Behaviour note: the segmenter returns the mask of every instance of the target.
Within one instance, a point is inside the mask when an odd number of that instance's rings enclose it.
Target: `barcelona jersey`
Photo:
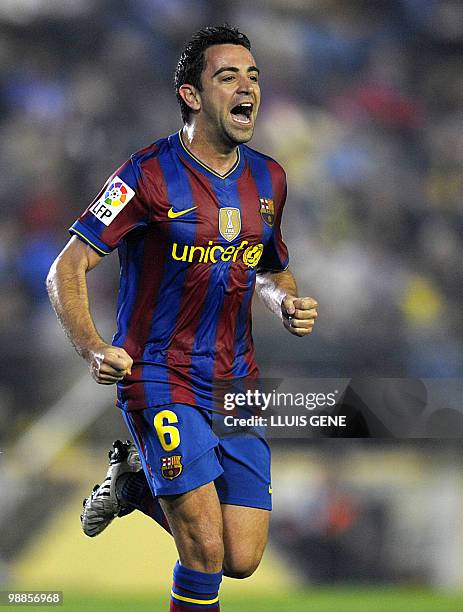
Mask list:
[[[117,330],[112,343],[124,348],[133,360],[132,374],[119,383],[117,405],[124,410],[131,411],[173,403],[183,403],[208,409],[212,407],[213,381],[258,376],[251,333],[251,306],[256,274],[261,271],[283,271],[288,265],[288,252],[281,235],[280,224],[286,196],[286,182],[284,170],[272,159],[244,145],[238,146],[236,162],[225,175],[219,175],[187,150],[180,132],[160,140],[136,153],[112,175],[96,198],[69,230],[103,256],[118,248],[121,271],[117,310]]]

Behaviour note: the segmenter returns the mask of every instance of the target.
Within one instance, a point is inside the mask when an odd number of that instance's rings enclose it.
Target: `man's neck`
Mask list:
[[[233,166],[237,160],[237,146],[229,146],[217,143],[206,135],[204,131],[199,129],[195,124],[186,124],[182,131],[182,139],[184,144],[193,155],[210,168],[220,175],[225,175]]]

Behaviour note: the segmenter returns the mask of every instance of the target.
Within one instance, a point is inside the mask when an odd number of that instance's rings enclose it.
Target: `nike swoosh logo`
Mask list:
[[[188,209],[180,211],[174,211],[172,207],[168,210],[168,216],[170,219],[174,219],[184,215],[196,209],[198,207],[196,206],[195,206]]]

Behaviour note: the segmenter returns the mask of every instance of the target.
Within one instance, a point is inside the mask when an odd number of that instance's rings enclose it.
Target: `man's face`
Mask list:
[[[202,74],[202,89],[199,93],[201,104],[198,120],[202,122],[206,133],[211,135],[211,129],[221,137],[225,136],[228,142],[234,145],[249,141],[252,137],[260,101],[259,75],[252,55],[244,46],[229,44],[210,46],[205,52],[205,67]]]

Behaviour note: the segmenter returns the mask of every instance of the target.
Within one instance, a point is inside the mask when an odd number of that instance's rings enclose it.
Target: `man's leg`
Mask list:
[[[258,566],[262,557],[267,541],[270,512],[259,508],[252,508],[227,504],[221,504],[222,515],[224,558],[223,570],[225,576],[235,578],[245,578],[251,575]],[[124,484],[120,496],[125,504],[129,504],[153,519],[171,534],[172,532],[166,514],[170,510],[164,511],[164,506],[175,506],[178,498],[153,498],[143,471],[136,474],[124,474],[120,479]],[[192,537],[200,533],[194,521],[180,527],[179,539],[191,541]],[[191,529],[184,535],[184,531],[189,527],[194,530],[194,534],[190,533]],[[185,565],[189,564],[185,559]]]
[[[263,436],[264,432],[256,429],[244,432],[240,430],[235,432],[228,427],[224,427],[222,415],[216,415],[215,421],[220,441],[217,451],[221,465],[224,471],[214,482],[222,505],[224,549],[224,575],[235,578],[245,578],[251,575],[259,565],[267,542],[270,513],[272,506],[272,494],[270,469],[271,455],[269,446]]]
[[[270,514],[269,510],[226,504],[222,504],[224,556],[223,570],[225,576],[241,579],[251,576],[259,565],[267,542]]]
[[[170,606],[171,612],[193,612],[201,610],[219,611],[218,593],[221,580],[223,559],[222,516],[214,481],[223,471],[215,451],[218,441],[210,426],[210,415],[188,405],[172,404],[156,408],[148,408],[138,413],[125,413],[124,418],[131,432],[137,447],[145,476],[155,502],[149,499],[147,492],[140,505],[159,523],[166,522],[159,518],[158,509],[165,514],[179,553],[179,560],[174,569],[174,582]]]
[[[222,513],[214,483],[210,482],[196,489],[180,495],[160,497],[160,503],[169,523],[179,555],[179,561],[174,569],[170,612],[178,612],[206,610],[211,611],[219,610],[218,592],[222,576],[222,568],[224,555]]]
[[[258,566],[262,557],[267,541],[270,512],[266,510],[226,504],[222,504],[223,541],[225,557],[223,567],[225,577],[244,578],[250,576]],[[167,497],[163,499],[153,497],[150,490],[143,471],[132,474],[124,474],[118,483],[122,493],[118,493],[123,503],[139,510],[156,521],[161,526],[172,534],[163,506],[175,504],[177,500]],[[195,534],[199,533],[195,526]]]
[[[143,470],[134,473],[125,473],[118,478],[116,486],[116,492],[117,498],[122,506],[140,511],[154,520],[171,535],[171,529],[160,503],[160,498],[153,496],[147,480]]]
[[[270,451],[266,442],[260,437],[240,434],[236,436],[226,436],[220,440],[218,453],[224,472],[215,482],[221,504],[223,529],[224,559],[223,570],[226,577],[243,578],[250,576],[258,566],[262,557],[267,541],[271,504],[270,469]],[[146,485],[140,485],[141,493],[136,501],[135,507],[151,517],[166,529],[167,522],[164,516],[165,501],[158,502],[159,498],[153,499],[142,473],[138,473],[139,483],[144,481]],[[126,476],[128,481],[135,480],[135,475]]]

